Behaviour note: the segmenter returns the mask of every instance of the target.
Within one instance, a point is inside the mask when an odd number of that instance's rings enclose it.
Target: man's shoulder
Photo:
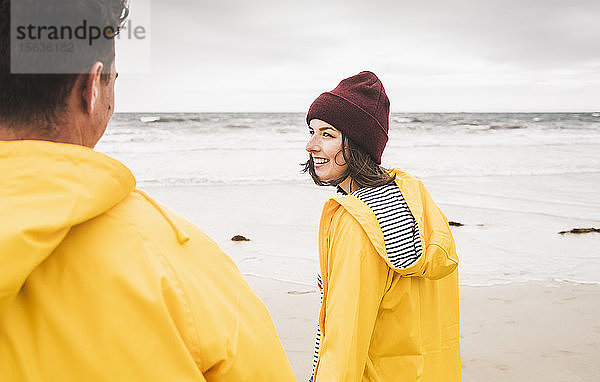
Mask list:
[[[174,211],[158,202],[143,191],[137,189],[132,192],[122,201],[109,210],[104,215],[105,218],[118,221],[129,226],[133,230],[137,231],[144,236],[148,236],[152,239],[168,240],[174,244],[185,244],[189,239],[191,234],[196,240],[201,239],[214,243],[212,239],[205,234],[202,230]]]
[[[149,261],[157,261],[170,264],[171,267],[199,269],[210,263],[216,267],[237,269],[229,257],[223,253],[215,242],[199,228],[171,210],[161,205],[142,191],[135,190],[116,205],[99,216],[73,228],[65,241],[77,241],[86,252],[95,253],[101,257],[110,257],[107,261],[121,262],[126,258],[144,258]]]

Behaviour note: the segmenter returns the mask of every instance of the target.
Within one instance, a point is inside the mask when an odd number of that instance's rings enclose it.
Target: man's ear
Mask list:
[[[94,112],[98,98],[100,93],[101,81],[101,76],[103,68],[103,62],[95,62],[92,67],[89,74],[84,75],[86,79],[84,81],[84,86],[82,96],[84,103],[85,110],[88,114],[92,114]]]

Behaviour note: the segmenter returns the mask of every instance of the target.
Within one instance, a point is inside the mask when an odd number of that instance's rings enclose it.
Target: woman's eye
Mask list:
[[[308,134],[312,136],[313,134],[314,136],[314,131],[313,130],[309,130],[308,133]]]
[[[334,138],[332,135],[326,132],[322,134],[324,135],[322,136],[326,137],[329,137]]]

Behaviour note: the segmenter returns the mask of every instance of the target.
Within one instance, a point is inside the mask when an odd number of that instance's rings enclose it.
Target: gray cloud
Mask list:
[[[175,0],[168,3],[153,2],[152,37],[152,54],[153,73],[151,79],[140,76],[123,79],[121,99],[126,108],[135,108],[136,101],[129,94],[151,84],[145,103],[149,107],[196,109],[227,107],[226,99],[233,91],[240,108],[253,106],[262,109],[302,110],[316,93],[336,84],[339,79],[365,68],[377,71],[391,92],[403,98],[407,92],[420,93],[427,99],[427,91],[464,92],[465,105],[475,104],[487,94],[497,96],[513,89],[537,94],[541,86],[553,86],[555,97],[573,100],[573,88],[585,84],[587,97],[591,94],[599,95],[598,69],[600,65],[600,3],[596,0],[548,0],[368,1],[320,1],[288,2],[267,0],[245,1],[238,0],[196,1]],[[594,104],[589,98],[578,99],[577,103]],[[531,103],[530,108],[545,108],[544,104]],[[445,108],[443,104],[436,103],[433,108]]]

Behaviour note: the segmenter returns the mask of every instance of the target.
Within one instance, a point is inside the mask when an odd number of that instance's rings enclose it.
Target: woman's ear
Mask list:
[[[342,154],[344,158],[346,163],[347,163],[350,156],[350,149],[349,140],[343,133],[342,136],[342,148],[343,154]]]
[[[343,166],[347,164],[348,162],[347,151],[347,147],[346,149],[345,145],[342,145],[342,149],[335,154],[334,159],[335,164],[339,166]],[[338,156],[340,155],[340,153],[345,162],[341,163],[338,163]]]

